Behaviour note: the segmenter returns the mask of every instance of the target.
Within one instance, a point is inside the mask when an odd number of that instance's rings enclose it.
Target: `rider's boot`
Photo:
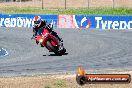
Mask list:
[[[51,32],[53,36],[55,36],[58,40],[63,42],[63,40],[59,37],[55,31],[53,31]]]
[[[63,50],[63,42],[60,41],[60,44],[59,51]]]

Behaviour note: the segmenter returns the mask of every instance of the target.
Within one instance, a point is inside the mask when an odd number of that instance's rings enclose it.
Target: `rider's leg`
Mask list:
[[[64,41],[58,36],[56,32],[53,31],[51,32],[53,36],[54,35],[57,39],[58,38],[59,41],[62,42]]]
[[[59,50],[61,51],[63,48],[63,42],[62,38],[59,37],[56,32],[51,30],[50,28],[49,31],[49,32],[59,40],[60,44]]]
[[[52,31],[52,35],[56,37],[56,39],[57,37],[60,43],[59,51],[61,51],[63,48],[63,40],[58,36],[56,32]]]

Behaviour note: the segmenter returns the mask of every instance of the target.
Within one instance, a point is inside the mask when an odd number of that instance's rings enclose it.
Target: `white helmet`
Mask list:
[[[42,20],[40,16],[35,16],[34,19],[34,23],[35,27],[39,27],[41,24]]]

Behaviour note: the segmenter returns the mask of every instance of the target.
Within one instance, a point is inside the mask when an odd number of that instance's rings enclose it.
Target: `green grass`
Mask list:
[[[66,81],[62,80],[55,80],[53,83],[45,85],[44,88],[67,88]]]
[[[61,80],[57,80],[54,84],[54,86],[56,86],[58,88],[62,87],[62,88],[66,87],[66,83],[65,82]]]
[[[19,13],[20,14],[56,14],[56,15],[60,14],[71,15],[75,14],[76,16],[76,14],[81,15],[132,15],[132,8],[113,8],[115,9],[111,8],[91,8],[87,9],[89,8],[84,8],[70,9],[61,9],[63,8],[57,9],[31,9],[27,8],[21,9],[23,8],[19,9],[21,8],[4,8],[0,9],[1,14],[2,13],[6,13],[17,14]]]
[[[47,85],[43,88],[51,88],[51,86],[49,85]]]

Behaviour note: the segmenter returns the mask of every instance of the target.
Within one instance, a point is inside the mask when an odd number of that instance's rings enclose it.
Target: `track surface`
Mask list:
[[[32,34],[32,30],[30,29],[18,28],[20,29],[14,28],[1,28],[0,31],[0,47],[6,48],[9,53],[9,55],[5,57],[0,57],[0,76],[11,76],[26,75],[30,75],[57,72],[75,72],[77,67],[77,66],[82,65],[86,70],[93,71],[97,70],[98,71],[114,69],[115,70],[132,70],[132,31],[128,30],[85,30],[65,29],[56,29],[56,32],[63,38],[64,42],[64,46],[66,47],[68,55],[59,56],[55,56],[53,53],[49,53],[45,48],[41,48],[40,45],[36,45],[34,40],[31,40]]]

